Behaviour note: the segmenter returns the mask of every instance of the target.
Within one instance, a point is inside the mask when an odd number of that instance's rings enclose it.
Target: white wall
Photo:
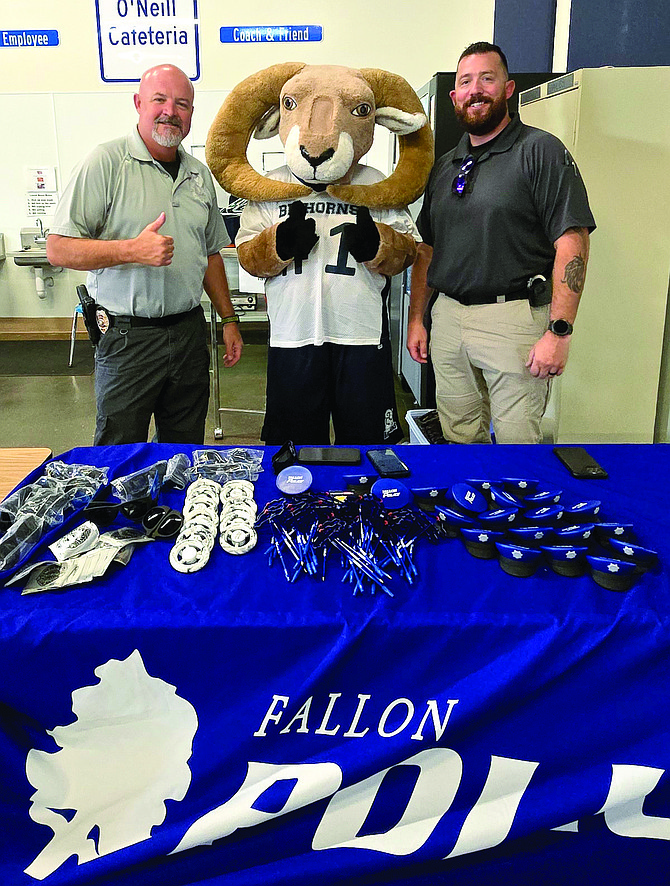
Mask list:
[[[251,0],[242,5],[211,0],[199,0],[201,77],[197,83],[192,133],[185,146],[199,156],[213,117],[228,91],[243,78],[276,62],[296,60],[315,63],[384,68],[402,75],[417,89],[437,71],[454,69],[460,51],[472,40],[492,40],[494,0],[476,0],[466,5],[450,0],[437,3],[432,0],[387,0],[382,4],[362,4],[357,0],[342,0],[338,3],[298,0],[289,6]],[[59,189],[65,184],[76,162],[96,144],[127,132],[137,119],[131,100],[136,84],[109,84],[101,80],[94,0],[68,0],[64,3],[0,0],[0,26],[4,30],[57,29],[60,46],[40,48],[0,48],[0,116],[4,130],[0,139],[1,196],[0,201],[0,232],[4,233],[7,252],[20,249],[20,227],[35,226],[35,219],[27,214],[24,167],[56,166]],[[37,298],[32,270],[17,267],[9,256],[0,265],[0,317],[69,317],[76,301],[75,285],[85,278],[81,273],[64,271],[56,275],[44,301]],[[323,26],[322,42],[297,45],[220,44],[219,29],[223,25],[315,24]],[[388,141],[385,129],[379,135],[367,160],[384,169]],[[282,150],[279,141],[261,143],[263,151]],[[254,166],[260,164],[260,144],[256,149]],[[53,218],[45,215],[42,220],[47,228]]]
[[[307,62],[386,68],[401,74],[415,86],[420,86],[437,70],[452,70],[460,51],[473,40],[492,40],[494,0],[473,0],[466,4],[450,0],[415,0],[387,0],[364,4],[357,0],[293,0],[291,4],[254,0],[241,4],[223,0],[198,0],[200,26],[201,78],[196,88],[227,90],[249,74],[279,61],[298,60]],[[99,68],[95,0],[64,0],[58,3],[41,0],[0,0],[0,28],[5,29],[51,28],[59,31],[60,45],[49,49],[0,49],[0,92],[81,91],[105,91],[110,87],[101,81]],[[226,25],[285,24],[293,23],[323,25],[323,42],[298,45],[224,45],[219,42],[219,28]]]

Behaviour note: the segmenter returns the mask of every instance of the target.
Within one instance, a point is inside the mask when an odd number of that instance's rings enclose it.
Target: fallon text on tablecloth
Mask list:
[[[190,788],[192,773],[188,764],[199,724],[196,709],[170,684],[148,674],[137,649],[124,661],[111,659],[94,670],[100,682],[73,690],[72,709],[77,721],[48,731],[60,749],[54,753],[33,749],[27,754],[26,775],[35,790],[29,817],[54,831],[52,839],[24,871],[35,879],[45,880],[74,855],[80,865],[151,838],[166,816],[165,800],[182,801]],[[246,778],[233,795],[192,822],[170,855],[225,839],[237,831],[256,827],[327,798],[326,812],[315,814],[312,850],[357,849],[408,857],[423,848],[453,803],[463,775],[463,759],[453,748],[433,745],[344,788],[345,774],[337,762],[295,763],[248,761]],[[407,698],[389,699],[380,718],[369,718],[365,709],[372,696],[359,692],[353,717],[339,718],[340,692],[306,698],[287,723],[283,719],[291,697],[274,694],[265,710],[259,711],[259,726],[253,734],[262,748],[264,738],[307,734],[363,740],[370,734],[387,739],[412,728],[411,740],[438,743],[462,699],[412,701]],[[464,820],[450,852],[434,855],[444,860],[500,845],[507,837],[540,762],[500,756],[492,752],[483,790]],[[644,799],[654,790],[665,770],[650,766],[614,763],[608,792],[600,809],[608,829],[618,836],[670,840],[670,819],[643,813]],[[402,766],[415,767],[417,778],[396,823],[383,833],[359,834],[388,772]],[[270,812],[258,800],[279,782],[291,785],[283,806]],[[550,829],[578,834],[579,822],[569,822]]]

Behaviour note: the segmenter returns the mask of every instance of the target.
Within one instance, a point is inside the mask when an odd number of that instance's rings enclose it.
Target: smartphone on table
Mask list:
[[[552,448],[554,453],[574,477],[580,479],[608,479],[608,472],[591,456],[585,448],[578,446],[560,446]]]
[[[303,446],[298,451],[298,460],[301,464],[314,465],[359,465],[361,460],[360,450],[352,447],[311,447]]]
[[[410,471],[407,466],[391,448],[380,448],[367,450],[367,456],[381,477],[396,478],[410,476]]]

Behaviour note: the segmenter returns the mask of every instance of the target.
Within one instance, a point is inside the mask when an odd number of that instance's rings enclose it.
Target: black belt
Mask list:
[[[520,288],[507,293],[496,295],[456,295],[443,292],[440,293],[459,302],[461,304],[466,306],[502,303],[525,299],[533,301],[538,296],[545,292],[546,284],[546,278],[542,275],[535,275],[528,280],[527,284]]]
[[[497,296],[476,295],[464,296],[454,295],[446,293],[441,293],[465,306],[501,303],[529,298],[529,290],[525,287],[522,289],[516,290],[512,292]]]
[[[190,317],[200,310],[200,306],[197,306],[189,311],[152,318],[122,315],[113,315],[106,312],[109,324],[109,327],[119,326],[132,327],[164,327],[174,325]],[[102,306],[95,306],[99,311]]]

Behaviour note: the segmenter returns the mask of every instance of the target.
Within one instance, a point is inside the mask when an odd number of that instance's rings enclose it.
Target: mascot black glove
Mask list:
[[[307,206],[301,201],[296,199],[289,207],[289,215],[287,219],[278,225],[276,232],[276,252],[282,260],[287,261],[292,258],[300,260],[306,259],[319,238],[315,231],[316,224],[314,219],[305,220]]]
[[[346,225],[342,235],[342,241],[349,252],[358,263],[372,260],[378,252],[380,241],[380,236],[376,225],[371,216],[368,207],[358,207],[356,223]]]

